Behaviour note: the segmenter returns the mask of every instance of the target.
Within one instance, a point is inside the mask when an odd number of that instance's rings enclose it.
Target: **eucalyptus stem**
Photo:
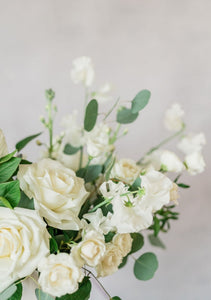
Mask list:
[[[183,122],[182,128],[174,134],[170,136],[162,141],[157,145],[152,148],[141,158],[137,161],[137,164],[141,164],[143,160],[146,156],[151,154],[155,151],[159,149],[159,148],[172,140],[183,133],[185,129],[185,127],[186,127],[184,123]]]
[[[109,298],[109,300],[112,299],[111,295],[109,294],[102,284],[93,273],[89,270],[83,267],[83,269],[89,274],[87,275],[92,275],[92,276],[100,286]]]

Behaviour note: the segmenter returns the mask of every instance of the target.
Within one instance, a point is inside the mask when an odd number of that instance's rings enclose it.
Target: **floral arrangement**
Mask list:
[[[137,259],[133,254],[143,248],[144,242],[143,231],[149,232],[148,238],[152,246],[166,248],[159,236],[159,232],[169,232],[171,220],[177,220],[180,214],[174,210],[178,202],[178,188],[190,188],[187,184],[181,183],[181,176],[185,172],[195,175],[202,172],[206,166],[201,151],[206,142],[204,133],[193,134],[185,133],[184,112],[179,104],[175,104],[165,112],[165,127],[173,133],[166,139],[152,148],[136,162],[130,158],[120,159],[115,148],[116,142],[129,131],[123,126],[135,121],[150,99],[150,91],[142,90],[125,106],[121,106],[118,98],[106,113],[101,113],[99,107],[104,102],[113,100],[110,94],[111,85],[107,84],[95,92],[91,90],[95,73],[91,59],[86,56],[74,60],[71,77],[75,84],[81,83],[85,91],[84,113],[82,113],[83,123],[78,125],[76,112],[64,118],[62,123],[64,130],[59,136],[54,137],[54,119],[58,108],[54,104],[55,92],[50,89],[46,91],[46,104],[47,118],[41,117],[41,121],[49,133],[49,144],[37,140],[37,145],[45,147],[38,162],[32,162],[25,158],[23,150],[27,144],[42,134],[40,133],[30,136],[17,143],[14,151],[9,153],[3,132],[0,130],[0,300],[10,299],[17,300],[22,299],[22,282],[30,277],[37,285],[35,293],[38,300],[48,299],[65,300],[89,300],[92,286],[90,276],[99,283],[110,300],[119,300],[119,296],[113,296],[103,287],[98,278],[110,275],[125,266],[129,257],[134,259],[134,276],[140,280],[148,280],[152,278],[158,267],[157,257],[151,252],[142,253]],[[182,160],[175,153],[162,147],[177,137],[177,147],[183,154]],[[116,120],[112,124],[109,119]]]

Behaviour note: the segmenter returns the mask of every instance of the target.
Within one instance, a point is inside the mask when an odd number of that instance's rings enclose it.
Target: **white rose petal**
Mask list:
[[[195,175],[203,172],[205,168],[206,165],[203,157],[201,153],[202,152],[193,152],[185,157],[185,164],[186,162],[188,172],[192,175]]]
[[[81,83],[86,87],[88,87],[92,85],[93,83],[95,74],[92,61],[90,57],[86,57],[85,56],[77,58],[73,61],[73,67],[71,71],[71,78],[75,84]]]
[[[204,134],[204,133],[195,134],[191,133],[182,138],[178,144],[178,149],[182,151],[184,153],[188,155],[194,152],[200,152],[205,144],[206,144],[206,138]]]
[[[36,211],[20,208],[11,209],[3,207],[0,207],[0,293],[9,286],[9,285],[19,279],[29,275],[37,268],[38,264],[43,257],[49,254],[49,235],[46,229],[46,223],[41,218]]]
[[[6,142],[5,137],[2,130],[0,128],[0,157],[2,157],[8,154],[8,150]]]
[[[128,184],[132,184],[139,175],[140,175],[141,169],[136,163],[136,162],[130,159],[122,159],[118,161],[117,161],[112,169],[110,177],[112,178],[116,178]]]
[[[184,112],[181,107],[178,103],[176,103],[172,105],[172,107],[167,110],[165,114],[164,123],[166,128],[171,131],[179,131],[183,126],[183,120]]]
[[[52,254],[40,261],[38,268],[40,274],[39,281],[38,281],[41,286],[42,290],[46,293],[50,294],[50,295],[59,297],[66,294],[71,294],[78,290],[78,283],[81,282],[84,276],[80,268],[76,264],[72,256],[68,254],[64,253],[60,253],[56,255]]]
[[[28,197],[34,198],[35,203],[35,207],[39,212],[41,216],[45,218],[49,225],[61,229],[78,230],[80,227],[80,221],[78,217],[79,212],[88,195],[88,194],[84,186],[84,180],[75,175],[74,171],[66,168],[59,162],[49,159],[44,159],[39,162],[29,165],[21,165],[19,169],[18,176],[21,187]]]

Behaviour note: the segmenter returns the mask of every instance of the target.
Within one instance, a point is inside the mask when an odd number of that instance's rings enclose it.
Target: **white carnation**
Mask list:
[[[194,152],[190,154],[189,154],[185,157],[185,161],[187,168],[188,172],[192,175],[195,175],[203,172],[205,168],[206,165],[203,157],[201,153],[202,152]]]
[[[92,85],[93,83],[95,74],[92,61],[90,57],[89,57],[81,56],[83,57],[76,58],[73,62],[73,67],[71,71],[71,78],[75,84],[81,83],[86,87],[88,87]]]
[[[2,130],[0,128],[0,157],[2,157],[8,154],[8,150],[6,142],[5,137]]]
[[[192,152],[197,152],[201,151],[203,147],[206,143],[206,138],[204,134],[204,133],[195,134],[191,133],[183,137],[178,144],[178,149],[182,151],[184,153],[188,155],[189,154],[194,153]]]
[[[66,294],[71,294],[78,290],[78,283],[82,281],[84,276],[80,268],[76,264],[72,256],[66,253],[60,253],[56,255],[52,254],[49,256],[41,260],[38,269],[40,273],[39,279],[39,283],[41,287],[44,292],[50,294],[50,295],[59,297]]]
[[[3,207],[0,207],[0,293],[9,286],[9,285],[19,279],[29,275],[37,268],[38,264],[43,257],[49,254],[49,235],[46,229],[46,223],[41,218],[36,211],[20,208],[11,209]]]
[[[183,125],[183,120],[184,112],[181,107],[178,103],[176,103],[172,105],[171,108],[168,109],[165,114],[164,123],[166,128],[171,131],[178,131],[182,129]]]

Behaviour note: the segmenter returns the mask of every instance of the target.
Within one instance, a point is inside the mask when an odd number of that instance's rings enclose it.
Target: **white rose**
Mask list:
[[[203,147],[206,143],[206,138],[204,134],[205,133],[193,134],[191,133],[182,138],[178,144],[178,149],[182,151],[184,153],[188,155],[189,154],[194,153],[192,152],[197,152],[201,151]]]
[[[182,129],[183,125],[183,121],[182,119],[184,115],[184,112],[181,107],[178,103],[175,103],[167,110],[165,114],[164,123],[167,129],[171,131],[178,131]]]
[[[86,87],[87,87],[91,86],[94,80],[95,73],[94,71],[93,64],[91,58],[83,56],[82,57],[76,58],[73,62],[73,67],[71,71],[71,78],[75,84],[81,83]]]
[[[130,159],[122,159],[118,161],[117,161],[112,169],[110,177],[112,178],[116,178],[128,184],[132,184],[140,174],[141,170],[141,169],[136,163],[136,162]]]
[[[36,269],[41,258],[49,254],[49,235],[46,229],[46,223],[41,218],[36,211],[20,208],[11,209],[3,207],[0,207],[0,293],[9,286],[9,285],[19,279],[29,275]]]
[[[84,276],[80,268],[76,265],[74,260],[70,254],[64,253],[60,253],[56,255],[52,254],[49,256],[41,260],[38,269],[40,273],[39,279],[38,281],[43,291],[53,296],[59,297],[66,294],[71,294],[78,290],[78,283],[82,281]]]
[[[122,253],[118,246],[115,245],[111,243],[107,243],[106,246],[106,251],[104,256],[100,262],[96,267],[97,275],[99,277],[103,277],[108,276],[112,274],[118,270],[118,266],[121,264],[123,257]]]
[[[84,180],[75,175],[74,171],[66,168],[59,162],[49,159],[44,159],[36,163],[29,165],[21,165],[19,169],[18,176],[22,190],[26,193],[27,197],[34,198],[35,203],[35,207],[39,212],[42,217],[44,217],[49,225],[61,229],[78,230],[80,227],[80,221],[78,217],[81,207],[87,198],[88,194],[84,186]]]
[[[8,154],[8,150],[6,142],[5,137],[1,129],[0,130],[0,157],[2,157]]]
[[[73,256],[73,257],[78,263],[78,265],[82,266],[85,264],[91,267],[95,267],[97,265],[104,254],[106,249],[105,244],[104,235],[94,230],[91,230],[85,234],[85,236],[81,242],[77,245],[74,245],[71,252]]]
[[[185,161],[187,168],[188,172],[192,175],[195,175],[203,172],[205,168],[206,165],[203,157],[201,153],[202,152],[195,152],[190,154],[185,157]]]
[[[130,234],[126,233],[128,234],[118,234],[114,236],[112,241],[114,245],[116,245],[121,251],[124,258],[131,250],[132,246],[132,241],[133,241],[130,235]]]
[[[86,132],[85,135],[87,147],[87,152],[90,156],[94,157],[99,156],[104,153],[111,151],[113,149],[113,145],[110,145],[109,142],[109,138],[110,128],[105,124],[101,123],[101,124],[95,126],[93,130],[90,132]]]

